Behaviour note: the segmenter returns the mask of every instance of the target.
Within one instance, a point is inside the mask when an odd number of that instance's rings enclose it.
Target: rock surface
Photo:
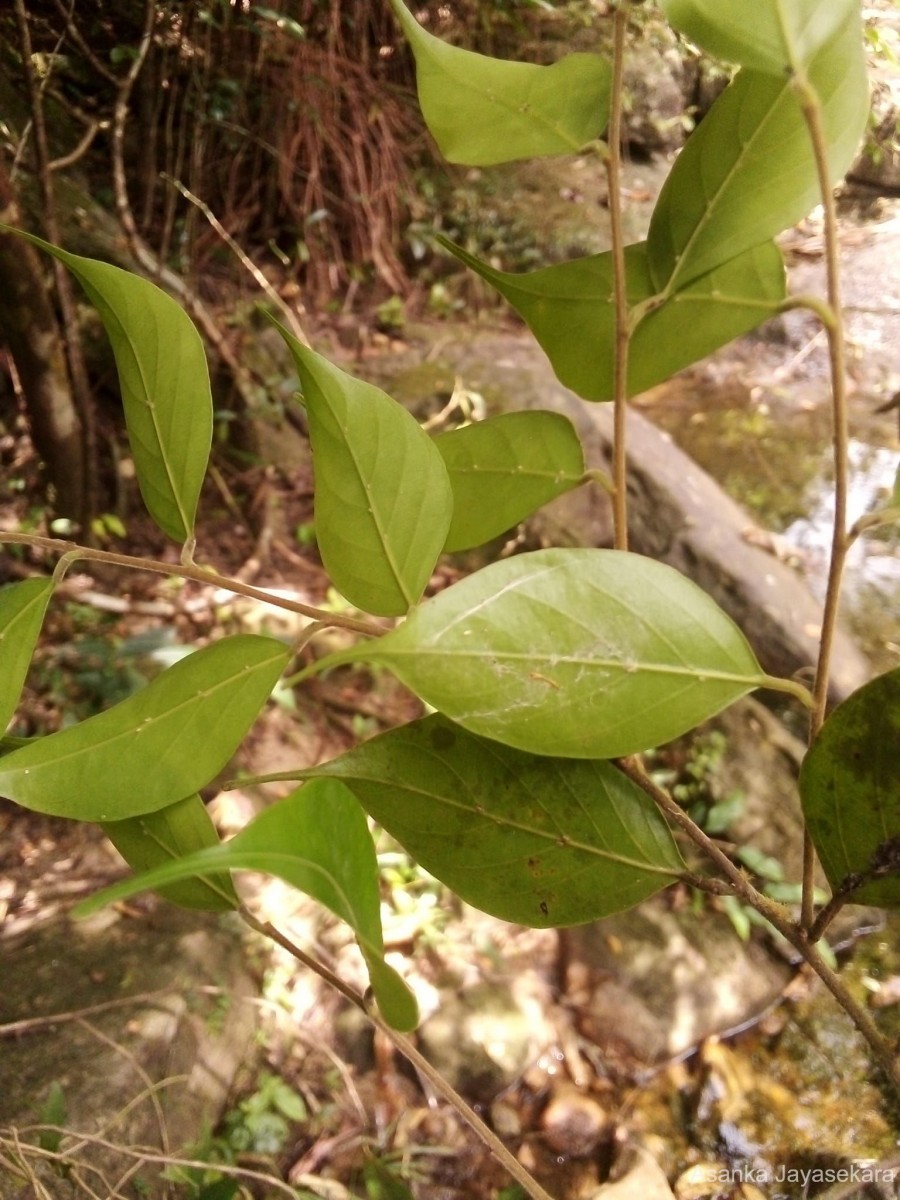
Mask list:
[[[631,549],[658,559],[684,572],[709,592],[743,630],[767,673],[789,677],[815,665],[822,609],[796,571],[767,550],[765,534],[733,500],[665,434],[632,410],[627,417],[630,529]],[[444,340],[433,359],[485,397],[490,412],[542,408],[567,415],[578,431],[589,467],[610,468],[613,415],[609,404],[587,404],[557,381],[543,353],[527,338],[470,330]],[[611,544],[611,508],[608,496],[597,486],[568,493],[537,513],[529,524],[539,540],[557,544],[605,546]],[[835,700],[846,696],[870,677],[869,665],[848,635],[838,632],[833,660],[832,689]]]
[[[25,1127],[40,1121],[53,1083],[61,1087],[65,1110],[64,1126],[85,1138],[65,1136],[60,1146],[103,1194],[112,1194],[112,1183],[132,1170],[147,1185],[160,1168],[142,1164],[133,1147],[147,1147],[155,1153],[188,1149],[218,1120],[237,1069],[248,1052],[255,1027],[255,1008],[245,1002],[255,991],[243,962],[237,932],[226,924],[162,904],[149,915],[118,917],[108,911],[82,924],[59,918],[4,944],[4,959],[16,968],[7,972],[0,1000],[0,1137],[6,1140],[18,1129],[22,1143],[36,1142]],[[51,1194],[58,1200],[80,1194],[70,1179],[26,1154],[25,1160],[50,1191],[36,1193],[32,1184],[0,1168],[0,1195],[6,1200],[28,1200],[36,1194]]]
[[[578,1027],[584,1036],[613,1055],[624,1053],[650,1064],[685,1054],[707,1036],[737,1027],[759,1015],[780,996],[792,970],[759,942],[742,943],[725,915],[708,910],[698,914],[688,908],[674,909],[666,895],[597,923],[561,931],[566,962],[566,993],[577,1015]]]

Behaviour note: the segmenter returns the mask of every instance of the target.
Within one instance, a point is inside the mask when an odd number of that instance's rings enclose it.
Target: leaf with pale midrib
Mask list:
[[[268,697],[291,656],[290,649],[272,638],[239,634],[210,644],[170,667],[139,692],[111,708],[80,723],[37,740],[0,759],[0,793],[24,807],[51,815],[101,822],[120,820],[163,808],[206,786],[226,765]]]
[[[31,235],[11,229],[57,259],[77,277],[103,322],[116,359],[128,436],[141,495],[154,522],[172,538],[183,543],[192,537],[197,505],[211,447],[213,420],[212,398],[205,349],[196,327],[177,302],[151,282],[110,264],[72,254]]]
[[[528,553],[494,563],[424,602],[405,622],[381,638],[324,659],[318,668],[339,662],[364,661],[388,667],[422,699],[470,731],[533,753],[580,758],[608,758],[631,754],[673,739],[767,681],[742,633],[708,595],[675,569],[635,554],[592,549],[555,549]]]
[[[442,154],[451,162],[473,166],[482,166],[547,155],[574,154],[603,133],[609,114],[611,69],[599,55],[575,52],[548,66],[500,60],[449,45],[426,31],[400,0],[390,0],[415,57],[419,101],[424,119]]]
[[[571,421],[557,413],[533,411],[506,413],[436,436],[435,441],[448,472],[454,499],[453,517],[443,550],[449,553],[476,547],[502,534],[538,508],[584,482],[584,453]]]
[[[383,616],[401,616],[420,599],[443,547],[452,516],[453,498],[450,483],[439,451],[411,414],[382,390],[350,376],[302,344],[281,326],[273,322],[290,349],[299,373],[307,411],[315,477],[315,523],[318,548],[333,584],[350,602],[366,612]]]
[[[307,776],[339,778],[349,786],[365,809],[426,869],[467,902],[501,919],[536,927],[561,926],[590,921],[634,905],[671,883],[683,865],[668,827],[651,800],[609,762],[551,758],[527,754],[471,734],[438,714],[377,736],[336,759],[307,770]]]
[[[53,590],[52,580],[46,579],[32,579],[0,587],[0,736],[6,730],[15,712],[39,636],[47,606]]]
[[[148,889],[157,889],[199,876],[214,876],[216,872],[244,870],[272,874],[312,897],[353,928],[368,968],[375,996],[385,1020],[399,1030],[412,1030],[419,1018],[415,999],[397,972],[384,959],[376,854],[365,815],[351,791],[338,780],[319,779],[266,808],[229,841],[172,860],[102,891],[76,907],[75,917],[86,917],[105,905]]]

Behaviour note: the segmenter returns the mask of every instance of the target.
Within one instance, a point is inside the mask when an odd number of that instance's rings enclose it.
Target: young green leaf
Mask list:
[[[218,843],[218,835],[201,797],[195,794],[162,809],[120,821],[102,823],[103,830],[132,869],[139,873]],[[159,889],[160,895],[172,903],[186,908],[210,911],[228,911],[239,907],[239,900],[227,872],[211,876],[203,876]]]
[[[183,543],[193,536],[196,509],[211,446],[213,418],[211,390],[204,347],[195,326],[178,304],[155,284],[109,264],[71,254],[32,235],[19,234],[60,260],[78,279],[103,322],[116,358],[128,435],[141,494],[152,518],[167,535]]]
[[[821,199],[809,131],[792,81],[742,69],[715,104],[680,153],[656,203],[647,239],[650,270],[655,290],[671,294],[802,219]],[[819,51],[809,68],[808,80],[819,96],[831,178],[838,181],[852,163],[868,118],[869,96],[859,17],[845,20],[838,35]]]
[[[15,712],[53,588],[52,580],[36,578],[0,587],[0,735],[5,732]]]
[[[582,446],[570,421],[560,414],[535,411],[502,414],[437,436],[434,440],[447,469],[454,497],[453,517],[443,550],[453,552],[483,544],[505,532],[542,505],[581,484],[585,468]]]
[[[38,1114],[41,1125],[56,1126],[56,1129],[43,1129],[38,1132],[38,1146],[54,1156],[59,1150],[65,1135],[63,1128],[67,1124],[68,1108],[64,1091],[58,1080],[54,1080],[50,1086],[47,1097],[41,1106]]]
[[[398,974],[384,961],[376,857],[366,818],[352,792],[339,781],[322,779],[312,782],[264,810],[227,843],[217,845],[158,866],[136,878],[126,879],[77,906],[76,916],[86,916],[107,904],[149,888],[156,888],[186,879],[222,871],[247,870],[275,875],[317,900],[353,928],[368,966],[373,989],[384,1019],[398,1029],[412,1030],[417,1022],[416,1002]]]
[[[751,329],[776,312],[785,295],[785,271],[780,250],[771,241],[751,249],[670,295],[657,297],[648,264],[646,243],[631,245],[625,253],[629,307],[641,306],[647,311],[634,330],[629,347],[628,394],[641,393]],[[589,256],[527,273],[503,273],[442,238],[448,249],[498,290],[523,318],[546,353],[559,380],[587,401],[612,400],[615,328],[611,253]]]
[[[536,927],[561,926],[587,922],[630,907],[671,883],[684,865],[665,822],[651,800],[608,762],[553,758],[531,755],[470,734],[438,714],[377,736],[329,763],[308,769],[307,775],[342,779],[364,807],[424,867],[468,903],[501,919]]]
[[[767,680],[741,632],[706,593],[674,569],[636,554],[592,549],[552,549],[525,554],[494,563],[428,600],[398,627],[381,638],[322,660],[322,664],[361,660],[388,667],[422,699],[470,731],[536,754],[581,758],[608,758],[631,754],[676,738]]]
[[[349,601],[370,614],[400,616],[420,599],[443,547],[450,524],[454,498],[443,462],[433,442],[404,408],[380,389],[356,380],[298,342],[285,330],[277,325],[293,355],[303,389],[315,470],[315,515],[317,542],[324,564],[336,587]]]
[[[749,21],[746,0],[661,0],[661,6],[666,17],[674,27],[711,55],[759,71],[780,76],[803,70],[848,20],[852,23],[858,8],[857,0],[759,0]]]
[[[575,153],[602,134],[608,119],[612,71],[597,54],[573,53],[549,67],[499,60],[449,45],[423,29],[401,0],[390,0],[415,57],[419,102],[426,123],[442,154],[451,162],[472,166],[497,164],[524,158]]]
[[[900,667],[880,676],[857,691],[829,715],[801,768],[800,789],[805,820],[832,890],[846,893],[855,902],[893,908],[900,907],[900,686]]]
[[[141,691],[101,714],[38,740],[0,759],[0,794],[33,811],[82,820],[109,822],[137,816],[168,806],[206,785],[227,763],[260,710],[290,658],[290,650],[272,638],[240,634],[217,641],[171,666]]]

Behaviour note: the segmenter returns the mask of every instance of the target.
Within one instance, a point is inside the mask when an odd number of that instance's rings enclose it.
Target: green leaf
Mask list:
[[[307,775],[340,778],[350,787],[363,807],[427,869],[467,902],[501,919],[536,927],[568,925],[590,921],[634,905],[671,883],[683,865],[669,830],[652,801],[608,762],[534,756],[470,734],[438,714],[377,736],[329,763],[308,769]]]
[[[272,638],[240,634],[217,641],[169,667],[141,691],[112,708],[81,723],[45,737],[0,759],[0,794],[28,809],[52,815],[105,823],[137,816],[166,807],[205,786],[227,763],[260,710],[290,658],[290,650]]]
[[[181,543],[192,537],[197,504],[211,447],[213,416],[210,382],[204,347],[196,327],[178,304],[155,284],[109,264],[71,254],[34,236],[12,230],[55,257],[77,277],[102,320],[115,354],[130,445],[141,493],[150,515],[163,531]]]
[[[552,549],[525,554],[494,563],[423,603],[405,622],[381,638],[322,659],[321,665],[361,660],[388,667],[422,699],[470,731],[534,753],[575,758],[609,758],[630,754],[674,739],[767,680],[742,634],[706,593],[674,569],[636,554],[595,549]]]
[[[372,985],[384,1018],[397,1029],[413,1029],[417,1021],[416,1002],[398,974],[384,961],[376,857],[366,818],[352,792],[339,781],[322,779],[312,782],[264,810],[228,842],[161,865],[139,877],[127,879],[77,905],[76,916],[86,916],[109,903],[142,891],[211,872],[245,870],[275,875],[317,900],[353,928],[368,966]]]
[[[821,200],[810,137],[792,81],[742,69],[713,106],[678,157],[657,201],[647,239],[650,268],[655,290],[672,293],[796,223]],[[840,34],[817,54],[807,76],[819,96],[831,179],[838,181],[853,161],[868,118],[869,97],[859,18],[845,20]]]
[[[576,153],[602,133],[608,121],[611,83],[611,68],[597,54],[575,53],[548,67],[500,60],[451,46],[423,29],[401,0],[390,0],[415,57],[419,101],[424,119],[442,154],[451,162],[473,166],[497,164],[525,158]]]
[[[755,247],[668,297],[657,296],[649,269],[646,243],[638,243],[625,249],[629,309],[640,306],[647,311],[634,330],[629,347],[628,393],[637,395],[746,332],[776,312],[785,295],[785,274],[781,253],[771,242]],[[500,292],[524,319],[549,358],[559,381],[590,402],[612,400],[615,329],[611,254],[591,256],[526,273],[502,273],[442,238],[441,242]]]
[[[204,848],[218,844],[218,835],[201,797],[195,794],[162,809],[120,821],[102,823],[104,832],[134,872],[141,872]],[[228,911],[239,907],[239,900],[228,875],[221,873],[215,876],[201,877],[160,889],[160,894],[170,902],[186,908],[210,911]]]
[[[507,413],[439,435],[434,439],[449,475],[454,500],[453,517],[443,550],[453,552],[478,546],[505,532],[539,507],[582,483],[585,469],[582,446],[570,421],[560,414],[539,411]]]
[[[801,799],[807,825],[832,891],[852,895],[853,902],[893,908],[900,907],[900,678],[899,667],[872,680],[835,709],[827,719],[803,763],[800,778]]]
[[[368,1200],[415,1200],[413,1194],[403,1181],[394,1174],[385,1163],[376,1158],[365,1163],[363,1170]]]
[[[44,1150],[55,1155],[59,1150],[65,1135],[63,1129],[68,1119],[68,1108],[64,1091],[58,1080],[54,1080],[51,1084],[46,1098],[39,1111],[39,1119],[41,1124],[57,1126],[57,1130],[41,1130],[38,1134],[38,1145]]]
[[[802,71],[847,21],[852,23],[859,6],[857,0],[759,0],[753,5],[752,20],[748,20],[747,0],[661,0],[661,7],[670,23],[702,49],[716,57],[756,70],[783,77],[789,71]]]
[[[0,734],[5,732],[15,712],[42,625],[45,613],[53,588],[52,580],[35,578],[0,588]]]
[[[293,355],[303,389],[315,470],[315,517],[317,541],[324,565],[336,587],[351,603],[370,613],[386,616],[402,615],[420,599],[443,547],[452,516],[453,499],[449,480],[438,450],[413,417],[386,393],[341,371],[277,326]]]

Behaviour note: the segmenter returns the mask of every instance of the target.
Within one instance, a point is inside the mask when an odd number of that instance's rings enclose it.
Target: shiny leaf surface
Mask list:
[[[439,452],[413,417],[382,390],[348,375],[305,347],[279,326],[295,360],[304,393],[315,472],[315,517],[317,541],[323,562],[336,587],[350,602],[369,613],[387,616],[402,615],[420,599],[442,549],[450,525],[453,503],[450,483]]]
[[[138,873],[218,843],[218,835],[201,797],[195,794],[165,808],[121,821],[103,823],[102,829],[132,869]],[[186,908],[210,911],[228,911],[238,907],[239,901],[228,874],[220,873],[206,877],[200,877],[160,888],[158,893],[170,902]]]
[[[610,758],[634,753],[677,737],[766,680],[742,633],[700,588],[672,568],[635,554],[604,550],[554,549],[525,554],[495,563],[429,599],[401,625],[383,637],[322,660],[322,664],[361,660],[386,666],[427,703],[472,732],[533,753],[580,758]]]
[[[0,759],[0,794],[36,812],[103,823],[137,816],[166,807],[205,786],[226,765],[265,702],[290,657],[289,648],[271,638],[241,634],[215,642],[171,666],[138,693],[99,715],[40,739]]]
[[[701,48],[716,57],[760,71],[784,77],[787,72],[803,70],[837,33],[845,22],[852,21],[858,9],[857,0],[756,0],[750,21],[746,0],[661,0],[662,10],[671,24]]]
[[[22,235],[63,263],[80,282],[104,324],[116,360],[131,451],[141,493],[150,515],[163,531],[181,543],[193,536],[196,509],[211,447],[213,416],[211,391],[205,351],[199,333],[188,316],[172,298],[151,282],[106,263],[72,254],[30,235]]]
[[[0,587],[0,736],[5,732],[16,710],[53,587],[50,579],[31,579]]]
[[[575,153],[602,134],[608,120],[611,78],[610,68],[597,54],[573,53],[552,65],[544,66],[499,60],[449,45],[426,31],[400,0],[390,0],[415,57],[419,101],[424,119],[442,154],[451,162],[473,166],[497,164],[524,158]]]
[[[792,81],[743,69],[712,107],[677,158],[654,209],[647,241],[650,269],[655,291],[674,292],[801,220],[821,199],[809,132]],[[816,56],[808,71],[809,81],[819,96],[831,178],[837,183],[853,161],[868,118],[869,96],[859,17],[855,15]]]
[[[633,312],[640,305],[646,312],[632,335],[629,352],[628,391],[631,396],[646,390],[751,329],[776,312],[785,294],[785,271],[780,251],[770,242],[754,248],[669,296],[657,295],[650,273],[645,242],[626,248],[628,301]],[[612,400],[615,329],[611,254],[604,253],[520,274],[501,272],[445,240],[448,249],[496,288],[521,315],[547,355],[560,382],[588,401]]]

